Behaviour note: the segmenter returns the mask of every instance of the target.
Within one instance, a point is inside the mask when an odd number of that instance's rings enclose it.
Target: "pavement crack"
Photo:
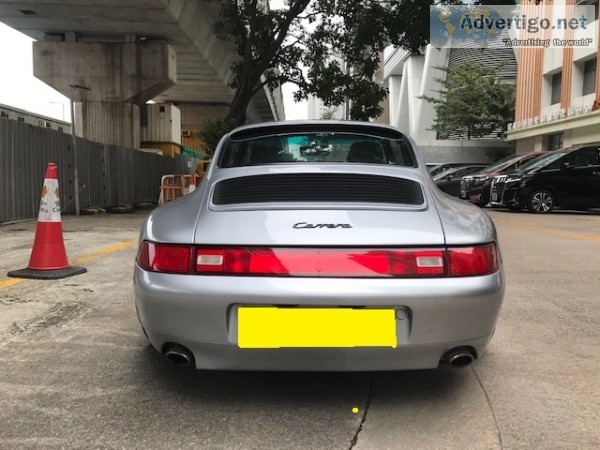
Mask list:
[[[69,304],[61,303],[57,303],[46,311],[43,315],[28,321],[20,323],[14,322],[6,334],[9,335],[15,335],[34,332],[49,328],[60,326],[77,318],[83,315],[90,307],[81,303],[73,303]]]
[[[7,295],[1,298],[0,299],[0,305],[10,305],[20,303],[18,304],[29,303],[30,301],[31,300],[24,298],[18,297],[16,296]]]
[[[357,429],[351,441],[350,445],[349,450],[352,450],[356,445],[358,441],[359,436],[362,430],[367,417],[368,412],[371,404],[372,398],[374,395],[374,376],[371,372],[370,376],[370,380],[368,393],[363,413],[361,420]]]
[[[501,450],[505,448],[504,447],[501,432],[497,418],[489,396],[478,374],[471,364],[471,369],[474,374],[485,397],[493,418],[497,433],[499,445]]]

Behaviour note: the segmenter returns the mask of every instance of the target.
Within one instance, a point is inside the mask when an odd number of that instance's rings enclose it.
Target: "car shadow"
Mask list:
[[[595,209],[586,211],[568,210],[553,210],[552,212],[545,214],[534,214],[538,216],[551,215],[562,215],[567,216],[571,215],[575,216],[579,216],[600,215],[600,209]],[[500,213],[517,214],[529,214],[526,210],[518,211],[512,211],[508,209],[500,208],[485,208],[489,211],[495,211]]]
[[[372,394],[387,400],[402,399],[402,402],[424,401],[443,398],[447,395],[455,396],[457,390],[470,388],[472,382],[470,369],[458,370],[443,366],[438,369],[428,370],[381,372],[280,372],[234,371],[206,371],[188,367],[177,366],[158,354],[152,347],[148,346],[133,360],[139,365],[133,370],[140,373],[147,384],[143,389],[151,389],[161,395],[184,396],[188,399],[205,400],[242,404],[246,402],[305,404],[317,405],[359,395],[364,402]]]

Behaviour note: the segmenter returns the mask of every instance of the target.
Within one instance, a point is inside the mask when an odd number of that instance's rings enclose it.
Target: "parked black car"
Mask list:
[[[448,194],[458,197],[460,184],[462,177],[480,171],[486,167],[486,165],[479,164],[477,165],[468,165],[452,168],[433,176],[433,180],[440,189]]]
[[[593,208],[600,208],[600,146],[586,146],[566,149],[546,153],[543,157],[521,167],[518,171],[494,177],[491,189],[491,206],[505,206],[514,210],[520,210],[526,208],[533,213],[548,213],[555,208],[582,210]]]
[[[470,175],[464,176],[460,182],[459,198],[469,200],[473,203],[481,207],[487,205],[490,201],[490,195],[491,183],[494,176],[501,174],[513,172],[521,166],[534,159],[543,155],[539,152],[520,155],[513,155],[505,158],[487,167],[480,172]]]

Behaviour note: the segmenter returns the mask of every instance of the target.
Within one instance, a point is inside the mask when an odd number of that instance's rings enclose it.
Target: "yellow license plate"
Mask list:
[[[397,344],[395,312],[393,309],[311,308],[246,307],[239,307],[238,312],[238,347],[243,348],[307,348],[390,347],[395,348]]]

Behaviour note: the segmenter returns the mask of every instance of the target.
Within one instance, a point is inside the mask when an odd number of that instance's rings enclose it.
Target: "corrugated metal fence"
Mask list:
[[[171,158],[115,146],[106,145],[77,138],[76,151],[74,156],[71,135],[6,119],[0,118],[0,221],[33,218],[37,217],[43,180],[48,162],[57,163],[63,213],[75,213],[74,167],[77,162],[80,191],[80,208],[104,208],[113,206],[158,201],[161,176],[167,174],[189,174],[195,170],[197,162],[195,158],[181,157]]]

